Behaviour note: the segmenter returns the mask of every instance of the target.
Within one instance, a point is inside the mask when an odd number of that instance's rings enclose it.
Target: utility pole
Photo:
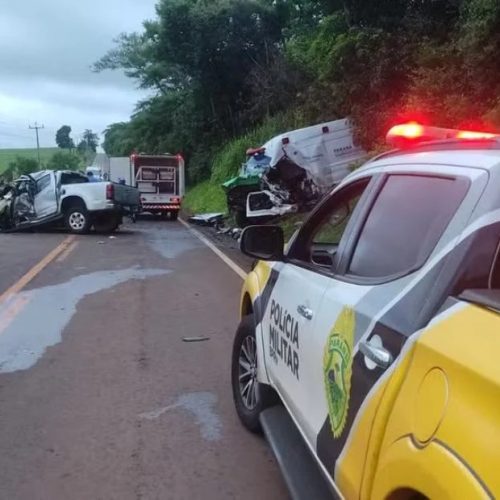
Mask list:
[[[39,125],[37,124],[39,123],[35,122],[34,126],[29,125],[29,129],[37,131],[36,132],[37,147],[37,151],[38,163],[39,167],[41,167],[40,156],[40,151],[39,136],[39,132],[38,134],[39,129],[44,129],[44,125]]]

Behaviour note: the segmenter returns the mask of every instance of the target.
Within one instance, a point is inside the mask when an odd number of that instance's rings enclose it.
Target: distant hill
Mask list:
[[[0,172],[7,168],[10,162],[14,160],[18,156],[26,157],[30,158],[37,159],[37,152],[36,147],[32,149],[0,149]],[[60,151],[60,149],[56,147],[52,148],[40,148],[40,157],[42,164],[46,164],[55,152]]]

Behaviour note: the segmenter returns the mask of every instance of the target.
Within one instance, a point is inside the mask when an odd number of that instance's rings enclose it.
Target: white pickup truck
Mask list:
[[[0,194],[0,231],[15,231],[43,225],[54,224],[63,222],[69,232],[81,234],[88,232],[92,227],[99,232],[112,232],[118,228],[124,215],[135,216],[140,210],[140,194],[138,189],[110,182],[91,182],[88,177],[78,172],[66,171],[52,171],[46,170],[22,176],[13,183],[5,186]]]

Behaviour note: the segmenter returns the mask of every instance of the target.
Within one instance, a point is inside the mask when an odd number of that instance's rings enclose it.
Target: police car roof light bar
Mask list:
[[[389,131],[386,137],[386,141],[389,145],[400,148],[409,147],[427,142],[438,141],[443,141],[449,139],[462,140],[483,140],[500,138],[500,135],[492,133],[442,128],[438,127],[425,126],[412,122],[394,126]]]

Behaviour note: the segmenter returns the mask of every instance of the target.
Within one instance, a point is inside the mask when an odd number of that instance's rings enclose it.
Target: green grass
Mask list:
[[[246,160],[246,152],[248,148],[261,146],[266,142],[276,135],[305,126],[306,124],[303,117],[299,113],[290,112],[277,115],[269,118],[256,128],[245,134],[228,142],[225,146],[221,148],[214,158],[212,167],[211,182],[214,184],[220,184],[237,175],[241,166]]]
[[[218,184],[214,184],[209,181],[205,181],[187,190],[186,196],[183,201],[183,210],[188,216],[197,213],[223,212],[227,211],[225,194],[223,190]]]
[[[8,167],[10,162],[14,161],[18,156],[28,158],[37,159],[37,152],[36,148],[31,149],[0,149],[0,173]],[[50,159],[55,152],[60,151],[60,149],[56,147],[52,148],[40,148],[40,157],[42,164],[46,164]]]

